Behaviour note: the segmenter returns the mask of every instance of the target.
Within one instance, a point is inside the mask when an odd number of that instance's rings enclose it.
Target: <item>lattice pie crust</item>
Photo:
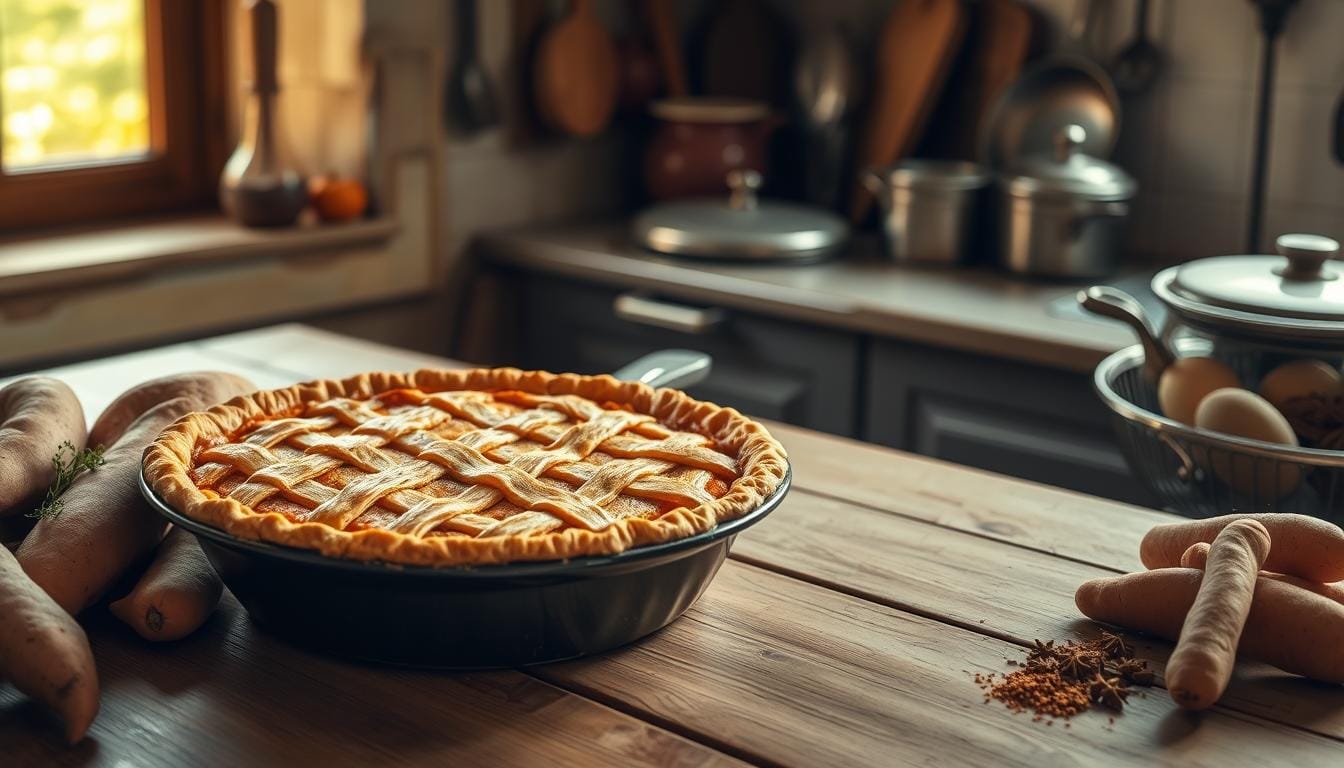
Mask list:
[[[144,466],[149,486],[181,513],[240,537],[312,549],[333,557],[427,565],[485,564],[611,554],[633,547],[687,537],[754,510],[779,485],[788,467],[784,451],[762,426],[729,409],[695,400],[681,392],[597,377],[491,369],[458,371],[424,370],[411,374],[370,373],[339,381],[319,381],[239,398],[175,422],[145,451]]]

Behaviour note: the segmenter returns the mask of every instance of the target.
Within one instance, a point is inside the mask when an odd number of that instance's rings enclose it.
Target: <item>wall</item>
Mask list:
[[[1127,129],[1138,139],[1127,142],[1127,156],[1145,188],[1136,241],[1148,251],[1175,258],[1244,252],[1261,47],[1258,13],[1247,0],[1153,0],[1151,28],[1157,44],[1171,54],[1168,73],[1136,112]],[[1336,0],[1302,0],[1288,21],[1280,42],[1269,149],[1267,201],[1261,249],[1269,249],[1278,233],[1309,230],[1344,240],[1344,168],[1334,162],[1329,151],[1333,111],[1344,90],[1344,4]],[[1126,23],[1112,39],[1128,38],[1132,24]]]

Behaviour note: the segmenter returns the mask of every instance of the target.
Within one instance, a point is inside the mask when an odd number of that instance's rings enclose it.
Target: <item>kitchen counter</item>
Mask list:
[[[1092,711],[1053,726],[984,701],[973,674],[1009,671],[1035,638],[1061,640],[1096,632],[1073,608],[1073,590],[1086,579],[1139,568],[1136,543],[1151,525],[1173,519],[1162,513],[1075,494],[773,423],[792,460],[795,487],[776,513],[740,536],[716,580],[686,615],[660,632],[613,652],[561,664],[466,674],[370,666],[309,654],[259,631],[230,596],[207,627],[185,641],[147,645],[97,607],[85,614],[104,689],[102,711],[85,742],[65,748],[52,721],[10,687],[0,683],[0,751],[5,765],[268,765],[272,764],[525,765],[1155,765],[1209,766],[1338,765],[1344,730],[1344,692],[1244,662],[1220,705],[1197,716],[1180,711],[1160,687],[1132,699],[1121,716]],[[56,369],[79,393],[91,418],[129,382],[164,373],[208,367],[240,372],[265,387],[368,370],[458,364],[290,324]],[[1135,651],[1160,669],[1170,646],[1135,638]]]
[[[1073,294],[1086,283],[1033,281],[982,268],[935,269],[898,266],[881,259],[872,242],[861,241],[841,258],[811,265],[766,265],[715,263],[656,256],[630,243],[622,224],[553,226],[484,235],[477,243],[477,253],[486,261],[606,284],[648,290],[673,298],[716,305],[832,327],[1087,373],[1108,353],[1135,342],[1130,331],[1117,323],[1088,319],[1075,312],[1052,310],[1052,304]]]

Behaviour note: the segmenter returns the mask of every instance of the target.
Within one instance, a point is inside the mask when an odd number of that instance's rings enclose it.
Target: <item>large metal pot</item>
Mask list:
[[[1247,386],[1254,386],[1267,371],[1284,361],[1312,357],[1338,366],[1344,359],[1344,269],[1330,260],[1339,253],[1339,243],[1327,237],[1307,234],[1284,234],[1277,239],[1278,255],[1234,255],[1199,259],[1156,273],[1150,286],[1169,311],[1168,325],[1159,336],[1168,341],[1178,334],[1199,336],[1211,343],[1211,353],[1234,369]],[[1156,332],[1143,317],[1139,305],[1120,291],[1100,285],[1078,295],[1084,309],[1130,323],[1148,350],[1151,380],[1170,361]]]
[[[1116,166],[1083,153],[1079,149],[1087,139],[1083,127],[1072,124],[1059,132],[1053,154],[1033,156],[999,179],[1001,195],[999,255],[1003,266],[1012,272],[1053,277],[1094,277],[1110,274],[1119,266],[1123,253],[1130,204],[1137,186],[1132,177]]]
[[[882,171],[867,171],[862,178],[863,183],[874,195],[881,206],[885,253],[896,262],[952,264],[968,260],[974,240],[982,190],[989,184],[989,176],[979,165],[965,162],[926,160],[907,160]]]

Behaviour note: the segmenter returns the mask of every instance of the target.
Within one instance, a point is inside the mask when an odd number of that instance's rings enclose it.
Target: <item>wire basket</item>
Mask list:
[[[1200,518],[1239,512],[1288,512],[1312,515],[1339,523],[1344,517],[1344,452],[1274,444],[1197,429],[1160,416],[1155,385],[1143,375],[1144,352],[1137,344],[1114,353],[1099,364],[1094,375],[1094,388],[1110,410],[1119,445],[1132,471],[1169,510],[1188,517]],[[1182,339],[1176,345],[1181,356],[1206,355],[1211,348],[1206,340]]]

